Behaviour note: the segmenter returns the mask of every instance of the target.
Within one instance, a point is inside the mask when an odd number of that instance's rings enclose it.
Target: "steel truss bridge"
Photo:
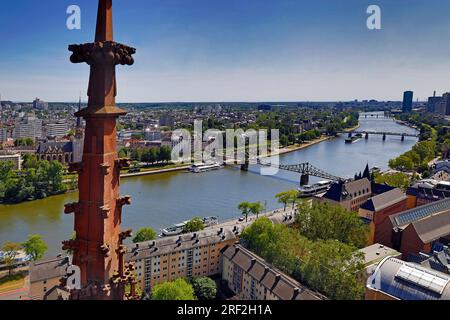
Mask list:
[[[346,179],[333,175],[322,170],[316,167],[309,163],[304,163],[292,165],[284,165],[280,164],[280,165],[269,164],[265,163],[258,159],[258,162],[261,166],[277,168],[281,170],[298,173],[301,174],[300,185],[307,185],[309,182],[309,177],[312,176],[332,181],[345,181]]]
[[[349,137],[353,137],[351,136],[358,134],[365,136],[366,139],[368,139],[370,135],[379,135],[383,136],[383,139],[386,139],[387,136],[398,136],[402,137],[402,141],[403,141],[405,137],[410,137],[419,138],[419,134],[404,133],[394,132],[387,132],[367,131],[349,131],[351,132],[343,131],[339,131],[335,133],[344,134],[348,134]]]

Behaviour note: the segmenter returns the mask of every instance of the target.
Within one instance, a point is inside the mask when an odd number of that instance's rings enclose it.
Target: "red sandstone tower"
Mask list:
[[[76,239],[63,242],[63,250],[73,250],[73,264],[81,268],[81,290],[71,291],[71,299],[120,300],[135,298],[135,281],[132,265],[124,265],[124,255],[127,251],[122,241],[131,236],[131,231],[121,232],[122,206],[131,204],[131,197],[120,197],[119,190],[120,169],[129,165],[129,159],[118,159],[116,147],[116,122],[119,116],[127,114],[124,110],[117,107],[115,103],[116,91],[116,80],[115,71],[116,65],[132,65],[135,49],[113,41],[112,0],[99,0],[95,43],[68,46],[73,53],[70,59],[72,63],[87,63],[90,67],[90,74],[88,94],[89,98],[88,107],[78,112],[75,116],[84,118],[86,122],[83,159],[81,163],[71,164],[70,171],[79,173],[79,202],[66,205],[65,213],[75,215],[75,223]],[[131,289],[129,294],[125,293],[125,288],[128,284]]]

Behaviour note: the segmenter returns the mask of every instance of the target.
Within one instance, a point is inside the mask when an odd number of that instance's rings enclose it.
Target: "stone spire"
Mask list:
[[[113,41],[113,25],[112,4],[112,0],[100,0],[99,2],[97,19],[96,32],[95,42]]]
[[[69,171],[79,173],[79,202],[65,205],[65,214],[74,214],[76,239],[63,242],[63,249],[73,251],[73,264],[80,268],[82,289],[71,291],[71,299],[120,300],[134,298],[136,280],[134,280],[133,266],[124,264],[125,247],[122,242],[131,235],[131,230],[121,231],[122,206],[132,204],[129,196],[121,197],[119,187],[120,169],[129,165],[129,159],[119,159],[117,154],[116,127],[117,118],[127,113],[115,105],[116,89],[116,80],[115,69],[117,64],[132,65],[135,49],[113,42],[112,23],[112,0],[99,0],[96,36],[95,43],[68,46],[72,52],[71,63],[87,63],[90,67],[90,73],[88,95],[88,107],[76,113],[76,117],[84,117],[86,124],[82,162],[71,164]],[[130,284],[131,294],[125,294],[125,286]]]

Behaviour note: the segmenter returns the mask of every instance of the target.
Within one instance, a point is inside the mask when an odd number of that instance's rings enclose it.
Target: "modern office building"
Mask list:
[[[33,109],[44,110],[48,110],[48,103],[39,99],[40,98],[36,98],[33,102]]]
[[[402,111],[405,113],[409,113],[412,111],[413,101],[413,97],[414,93],[411,91],[408,91],[404,92]]]
[[[29,114],[22,118],[17,118],[15,122],[15,126],[13,132],[13,139],[28,138],[35,139],[42,138],[42,120],[38,119],[34,114]]]
[[[56,122],[47,124],[46,127],[46,136],[49,137],[57,138],[66,136],[68,131],[68,126],[67,121],[63,120],[61,120]]]
[[[151,128],[147,128],[145,131],[145,140],[148,141],[161,141],[162,139],[162,134],[160,130]]]
[[[159,125],[162,127],[173,127],[175,123],[174,117],[171,115],[167,113],[166,113],[162,115],[161,116],[159,120]]]
[[[427,105],[427,112],[431,112],[432,113],[436,112],[437,108],[437,104],[442,100],[442,97],[437,97],[436,95],[436,91],[434,91],[433,97],[429,97]]]
[[[2,128],[0,128],[0,143],[7,141],[8,137],[8,129],[4,127]]]

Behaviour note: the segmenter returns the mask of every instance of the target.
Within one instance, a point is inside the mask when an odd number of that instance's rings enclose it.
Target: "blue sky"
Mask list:
[[[115,40],[137,48],[136,63],[131,67],[118,66],[118,102],[222,101],[317,101],[362,99],[401,100],[403,90],[414,90],[417,98],[424,99],[435,90],[440,94],[450,90],[450,2],[446,0],[207,0],[114,0]],[[91,42],[94,36],[97,1],[87,0],[16,0],[0,2],[0,92],[3,98],[18,101],[30,101],[36,96],[48,101],[76,101],[80,90],[85,100],[88,78],[88,65],[70,65],[67,44]],[[66,8],[72,4],[80,5],[82,12],[82,30],[69,31],[66,27]],[[371,31],[366,28],[366,9],[371,4],[380,5],[382,12],[382,30]]]

